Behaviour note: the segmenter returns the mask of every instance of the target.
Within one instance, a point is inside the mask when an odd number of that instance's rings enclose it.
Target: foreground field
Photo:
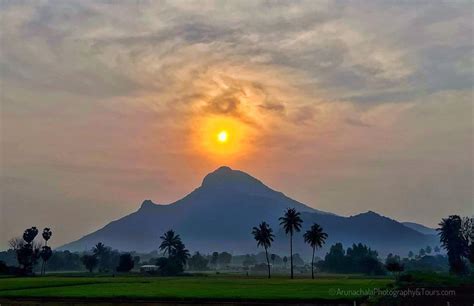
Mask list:
[[[274,278],[269,280],[264,278],[251,278],[228,276],[171,277],[167,278],[159,277],[68,277],[48,276],[48,277],[14,278],[0,279],[0,298],[105,298],[183,300],[320,300],[349,300],[364,297],[363,290],[378,288],[384,288],[393,281],[388,279],[352,278],[340,278],[300,279]]]

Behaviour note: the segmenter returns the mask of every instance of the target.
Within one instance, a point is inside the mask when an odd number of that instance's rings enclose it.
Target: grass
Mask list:
[[[309,300],[313,299],[338,300],[359,298],[363,297],[355,291],[384,287],[394,282],[389,279],[353,278],[343,277],[339,278],[331,277],[319,278],[315,280],[307,279],[299,279],[291,280],[281,277],[269,279],[259,278],[250,278],[234,276],[164,277],[145,277],[141,276],[129,277],[71,277],[48,276],[44,277],[0,279],[0,298],[30,297],[35,298],[108,298],[153,299],[195,299],[264,300]],[[354,291],[354,295],[338,295],[336,290],[349,291]]]

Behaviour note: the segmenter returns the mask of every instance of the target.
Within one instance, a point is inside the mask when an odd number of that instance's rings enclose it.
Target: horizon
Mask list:
[[[472,216],[474,191],[473,90],[472,52],[473,46],[472,6],[471,2],[441,3],[365,3],[301,1],[296,3],[247,1],[224,2],[102,2],[89,0],[77,2],[51,1],[28,3],[5,1],[0,4],[2,42],[0,49],[1,148],[0,249],[8,248],[8,240],[32,226],[51,227],[54,231],[53,247],[75,240],[135,211],[146,198],[158,203],[174,203],[199,186],[205,175],[223,165],[248,173],[273,189],[313,208],[345,216],[371,211],[401,222],[414,222],[433,228],[447,215]]]

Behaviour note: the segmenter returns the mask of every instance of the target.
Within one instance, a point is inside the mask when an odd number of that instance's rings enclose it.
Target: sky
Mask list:
[[[6,1],[0,1],[1,196],[0,217],[0,248],[8,247],[7,241],[32,226],[53,228],[52,246],[57,246],[76,239],[138,209],[143,200],[148,199],[160,204],[167,204],[179,199],[200,185],[204,175],[223,165],[245,171],[294,199],[321,210],[347,216],[371,210],[401,221],[413,221],[432,226],[450,214],[473,215],[473,63],[473,3],[468,1],[91,1]],[[228,143],[218,143],[215,136],[224,130],[228,133]]]

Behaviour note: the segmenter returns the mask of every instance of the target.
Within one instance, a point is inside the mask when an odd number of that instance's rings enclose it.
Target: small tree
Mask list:
[[[387,270],[393,273],[398,273],[398,274],[404,270],[404,265],[401,263],[400,258],[398,255],[394,256],[391,254],[390,253],[386,260],[385,267]]]
[[[116,269],[118,273],[119,272],[128,272],[133,269],[134,265],[134,260],[129,252],[124,254],[121,254],[119,258],[119,263]]]
[[[432,250],[433,249],[429,246],[428,245],[425,249],[425,253],[429,255],[430,253],[431,255]]]
[[[46,246],[43,246],[40,252],[40,256],[42,259],[42,270],[41,272],[44,276],[45,272],[45,269],[47,261],[50,259],[53,254],[53,253],[50,247],[45,245]]]
[[[42,234],[43,240],[44,238],[45,245],[42,249],[40,255],[42,259],[42,260],[41,274],[44,275],[45,274],[46,264],[49,259],[52,255],[52,251],[50,247],[47,244],[52,235],[52,232],[50,228],[44,228]]]
[[[265,251],[266,258],[268,270],[268,278],[272,277],[271,276],[270,269],[270,264],[268,254],[268,248],[272,246],[271,245],[273,241],[274,235],[273,236],[273,231],[266,222],[262,222],[258,227],[253,227],[252,235],[253,233],[254,238],[257,242],[257,246],[261,246],[264,247]]]
[[[308,231],[303,235],[304,239],[305,242],[309,244],[312,248],[312,256],[311,269],[312,279],[314,279],[314,259],[315,251],[316,247],[321,248],[328,236],[327,233],[323,232],[323,228],[317,224],[315,222]]]
[[[286,234],[290,236],[290,270],[291,280],[294,276],[293,269],[293,234],[300,231],[301,225],[303,221],[300,216],[300,213],[295,210],[297,209],[292,208],[288,208],[285,213],[284,216],[279,218],[280,224],[284,229]]]
[[[84,265],[89,272],[92,273],[93,271],[97,266],[99,261],[98,260],[96,255],[94,254],[86,254],[81,257],[81,260]]]

